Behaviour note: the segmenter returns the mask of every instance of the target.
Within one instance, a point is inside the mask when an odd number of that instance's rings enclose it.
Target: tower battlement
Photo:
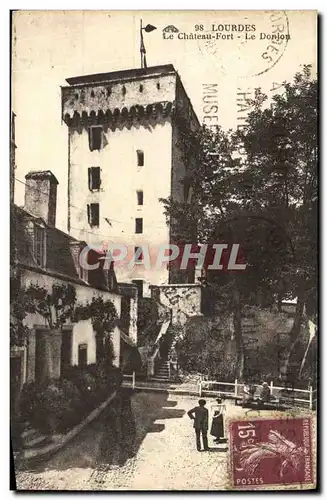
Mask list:
[[[87,125],[105,122],[110,123],[122,118],[129,119],[155,118],[160,115],[163,119],[176,110],[185,110],[185,104],[188,99],[177,73],[172,64],[159,66],[149,68],[135,69],[69,78],[65,80],[71,85],[62,87],[62,119],[69,126],[79,123]],[[189,115],[192,114],[195,121],[197,120],[191,104],[189,102]]]

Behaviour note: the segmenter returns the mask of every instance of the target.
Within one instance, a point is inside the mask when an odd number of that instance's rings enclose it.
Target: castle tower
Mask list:
[[[69,85],[62,88],[62,118],[68,127],[69,138],[68,183],[68,232],[76,238],[95,244],[102,242],[128,246],[128,257],[138,247],[149,245],[151,265],[156,258],[159,245],[168,245],[172,237],[169,225],[167,226],[162,203],[158,199],[170,197],[176,200],[182,200],[189,196],[186,185],[182,183],[187,169],[180,143],[180,134],[199,127],[199,123],[179,77],[172,64],[154,67],[75,77],[66,80]],[[142,265],[135,265],[132,269],[117,263],[115,269],[119,281],[135,282],[143,292],[144,297],[149,295],[148,286],[168,283],[173,281],[165,264],[160,270],[147,269]],[[186,276],[180,276],[177,281],[187,281]]]

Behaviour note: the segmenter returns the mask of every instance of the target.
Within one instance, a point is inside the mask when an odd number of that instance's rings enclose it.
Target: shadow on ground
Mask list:
[[[72,468],[86,468],[95,469],[113,466],[122,466],[136,455],[146,435],[151,432],[160,433],[165,429],[165,424],[161,422],[157,424],[156,420],[162,420],[178,418],[183,418],[184,410],[173,408],[177,405],[177,401],[168,400],[169,394],[164,392],[156,393],[135,393],[131,390],[123,388],[112,404],[104,410],[97,420],[93,422],[86,428],[64,448],[51,457],[47,462],[27,468],[40,472],[46,470],[66,470]]]
[[[220,452],[224,453],[228,451],[228,448],[226,447],[222,448],[215,447],[211,448],[210,448],[202,452],[209,452],[220,453]]]

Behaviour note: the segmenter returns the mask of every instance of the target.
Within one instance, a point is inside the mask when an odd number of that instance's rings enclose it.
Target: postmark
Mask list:
[[[291,417],[285,418],[251,418],[229,422],[230,452],[230,472],[231,488],[239,490],[250,490],[272,486],[300,485],[309,487],[314,485],[314,474],[312,448],[312,421],[310,417]]]
[[[243,17],[240,13],[236,21],[235,16],[224,15],[223,18],[215,17],[212,21],[197,25],[197,41],[200,52],[206,56],[211,56],[212,62],[223,75],[234,74],[236,78],[257,77],[272,69],[282,58],[291,39],[289,20],[286,11],[267,11],[258,13],[254,12],[245,12]]]

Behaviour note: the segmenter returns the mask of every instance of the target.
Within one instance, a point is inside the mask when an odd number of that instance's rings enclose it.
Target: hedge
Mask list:
[[[28,422],[36,429],[45,434],[64,433],[82,421],[85,416],[91,412],[115,390],[120,386],[122,379],[119,369],[112,367],[108,368],[100,365],[89,365],[82,368],[77,366],[71,367],[65,372],[65,377],[57,380],[51,380],[41,383],[32,382],[24,385],[20,400],[20,416],[22,421]]]

